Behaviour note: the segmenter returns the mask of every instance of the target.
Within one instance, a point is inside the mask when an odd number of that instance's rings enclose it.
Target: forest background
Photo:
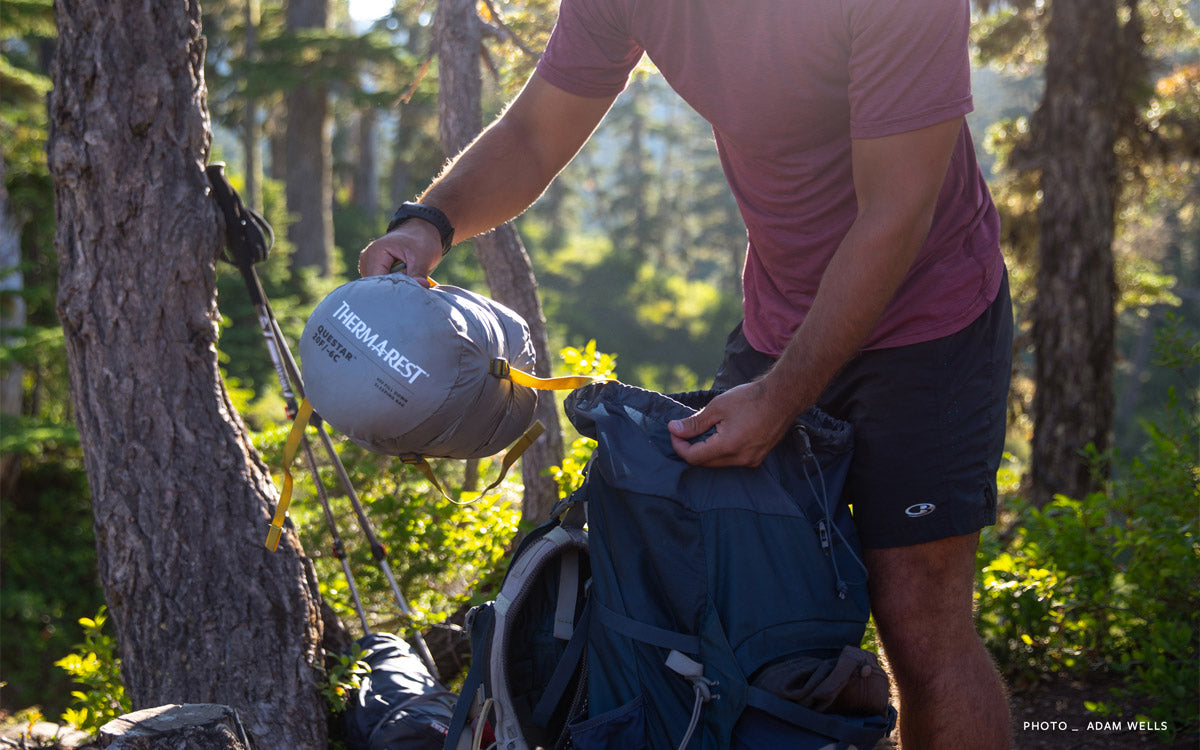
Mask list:
[[[1145,718],[1166,741],[1195,735],[1200,687],[1197,516],[1200,511],[1200,219],[1200,34],[1197,2],[1146,0],[1118,5],[1123,30],[1137,33],[1143,66],[1115,109],[1114,232],[1109,246],[1115,270],[1113,381],[1069,395],[1074,401],[1112,401],[1110,438],[1083,447],[1087,489],[1040,497],[1029,479],[1038,387],[1033,311],[1054,306],[1038,296],[1041,187],[1033,116],[1047,100],[1048,2],[980,3],[974,25],[974,111],[969,117],[980,160],[1001,210],[1019,328],[1000,524],[983,538],[979,599],[981,630],[1017,692],[1063,676],[1095,684],[1087,709],[1098,717]],[[344,0],[213,0],[202,7],[214,161],[221,161],[243,196],[270,219],[278,237],[271,258],[258,269],[284,332],[294,343],[315,301],[354,274],[358,250],[381,233],[394,206],[418,193],[442,165],[432,5],[406,1],[354,18]],[[115,645],[102,629],[93,516],[58,314],[54,189],[45,149],[49,125],[46,105],[57,32],[53,9],[45,0],[6,0],[0,7],[0,115],[4,169],[0,209],[3,408],[0,441],[0,708],[14,714],[33,706],[91,728],[123,705]],[[738,316],[745,231],[722,175],[709,129],[648,66],[640,69],[588,146],[516,226],[534,267],[558,371],[615,372],[626,382],[666,392],[705,387]],[[350,555],[373,629],[435,631],[488,588],[522,519],[519,480],[465,509],[445,503],[419,475],[345,444],[344,459],[412,600],[416,620],[401,618],[362,544]],[[234,269],[218,263],[219,347],[225,382],[262,455],[277,467],[287,423],[280,390],[241,280]],[[479,59],[486,122],[527,76],[554,18],[550,3],[483,3],[474,9],[488,30]],[[317,569],[322,597],[353,628],[354,614],[310,487],[301,482],[293,516]],[[437,281],[489,292],[469,246],[459,246],[438,269]],[[444,482],[467,493],[494,465],[439,463]],[[556,476],[567,489],[587,456],[587,443],[571,439]],[[354,680],[353,670],[330,668],[331,695]],[[338,511],[338,523],[355,530],[349,511]]]

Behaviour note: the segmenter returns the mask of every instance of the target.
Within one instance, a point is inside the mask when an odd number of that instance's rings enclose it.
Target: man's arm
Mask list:
[[[689,463],[700,465],[758,465],[802,412],[812,405],[840,368],[855,355],[880,318],[918,254],[928,231],[954,145],[963,123],[960,117],[927,127],[886,137],[853,140],[852,157],[858,215],[824,273],[813,306],[774,367],[759,380],[729,390],[691,418],[671,423],[675,451]],[[686,442],[715,426],[716,433],[701,443]]]
[[[533,203],[583,145],[610,107],[615,97],[595,98],[576,96],[550,84],[535,73],[505,111],[448,165],[418,201],[441,208],[455,228],[455,240],[467,239],[516,217]],[[427,222],[413,218],[370,244],[360,253],[359,272],[365,276],[387,273],[395,261],[405,261],[408,275],[424,279],[441,260],[441,244],[437,230]]]

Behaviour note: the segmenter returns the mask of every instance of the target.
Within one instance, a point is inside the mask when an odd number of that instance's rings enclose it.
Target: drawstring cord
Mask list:
[[[820,464],[816,457],[807,433],[799,429],[799,434],[803,437],[804,447],[802,454],[804,458],[811,458],[816,470],[818,483],[814,483],[807,467],[807,461],[802,460],[801,465],[805,478],[823,510],[824,518],[818,525],[822,547],[828,552],[835,574],[837,590],[839,598],[845,599],[848,594],[848,585],[841,575],[837,560],[829,538],[830,528],[863,572],[867,574],[867,569],[862,559],[856,554],[840,528],[834,521],[833,514]],[[860,584],[867,582],[865,578],[853,583]]]
[[[707,680],[702,681],[692,680],[695,696],[695,700],[690,722],[683,738],[679,745],[678,750],[685,750],[691,739],[698,725],[703,704],[712,699],[711,691]]]
[[[668,654],[665,664],[669,668],[685,678],[692,684],[695,696],[691,719],[683,738],[679,745],[677,750],[685,750],[698,726],[702,707],[706,703],[720,697],[713,694],[712,688],[718,686],[717,682],[707,679],[703,674],[703,665],[675,649]]]

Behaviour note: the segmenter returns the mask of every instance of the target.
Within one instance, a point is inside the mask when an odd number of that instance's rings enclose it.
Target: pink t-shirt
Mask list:
[[[558,20],[536,72],[550,83],[575,95],[601,97],[619,94],[644,51],[671,86],[712,125],[722,164],[748,230],[749,247],[743,272],[745,334],[755,349],[778,356],[810,308],[823,271],[857,215],[851,167],[851,138],[872,138],[909,131],[960,116],[972,110],[968,50],[969,0],[563,0]],[[964,123],[937,205],[931,229],[917,260],[864,347],[897,347],[953,334],[975,319],[997,294],[1004,267],[998,244],[999,220],[976,161],[969,133]]]

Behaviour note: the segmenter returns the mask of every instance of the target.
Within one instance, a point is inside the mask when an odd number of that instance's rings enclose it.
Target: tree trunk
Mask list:
[[[1039,216],[1040,244],[1032,334],[1036,351],[1033,443],[1029,493],[1039,507],[1050,501],[1056,492],[1080,499],[1096,488],[1091,467],[1081,452],[1090,444],[1103,453],[1109,448],[1114,408],[1113,377],[1115,340],[1113,251],[1114,211],[1117,176],[1114,146],[1118,88],[1119,28],[1114,0],[1054,0],[1049,27],[1045,93],[1033,122],[1043,196]]]
[[[241,126],[241,135],[245,167],[244,188],[242,192],[242,198],[251,209],[261,213],[263,209],[262,181],[263,177],[262,150],[262,130],[259,120],[259,105],[256,97],[247,96],[244,103]],[[244,10],[245,40],[244,54],[247,61],[253,63],[257,57],[257,36],[260,19],[260,9],[259,0],[245,0]]]
[[[124,685],[136,709],[170,703],[222,703],[236,708],[260,748],[318,748],[326,745],[325,711],[318,691],[321,627],[317,583],[293,533],[287,533],[281,552],[270,554],[263,545],[276,491],[229,399],[218,371],[214,260],[221,244],[219,218],[203,170],[211,146],[203,73],[204,48],[198,2],[157,3],[74,1],[55,3],[59,38],[53,74],[48,152],[57,203],[58,311],[65,333],[72,397],[92,495],[99,572],[119,647]]]
[[[373,216],[379,212],[380,204],[379,186],[380,182],[378,143],[378,120],[377,111],[372,108],[364,108],[358,113],[357,132],[357,169],[354,176],[353,200],[355,205],[368,215]]]
[[[483,25],[477,16],[474,0],[440,0],[435,19],[435,48],[438,60],[439,135],[446,155],[458,154],[482,128],[480,57]],[[544,377],[550,374],[551,360],[544,316],[531,263],[512,222],[474,239],[475,249],[494,299],[518,312],[528,323],[537,358],[536,373]],[[563,447],[556,400],[552,393],[539,393],[536,416],[546,427],[546,433],[523,454],[522,473],[525,490],[522,519],[543,521],[557,498],[556,482],[543,471],[561,461]]]
[[[327,88],[323,85],[303,84],[287,94],[287,122],[284,172],[286,176],[286,200],[289,212],[295,219],[289,227],[288,237],[295,249],[292,259],[293,269],[316,267],[323,276],[330,274],[333,254],[332,181],[332,119]],[[289,32],[311,29],[328,29],[329,0],[288,0],[287,25]]]

